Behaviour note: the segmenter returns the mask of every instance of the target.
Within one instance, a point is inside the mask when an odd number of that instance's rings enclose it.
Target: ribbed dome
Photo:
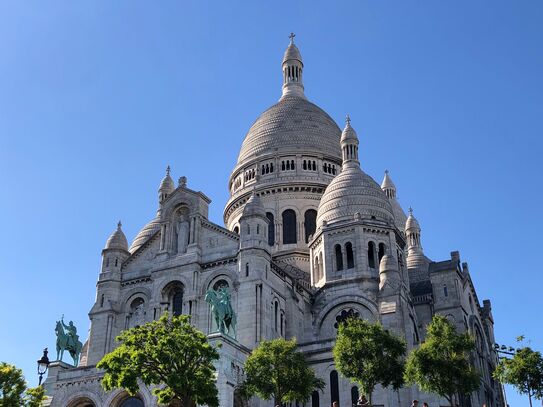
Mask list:
[[[283,64],[284,63],[289,60],[297,60],[302,63],[302,59],[300,51],[294,43],[291,43],[287,48],[284,54],[283,60]]]
[[[130,253],[134,253],[138,249],[153,235],[160,229],[160,220],[158,216],[157,216],[143,227],[136,236],[131,245],[129,249]]]
[[[420,231],[420,226],[416,218],[414,216],[411,207],[409,211],[410,213],[405,224],[405,230],[407,231],[412,230],[416,230]]]
[[[168,166],[166,171],[166,175],[162,180],[160,184],[159,191],[162,191],[169,195],[170,194],[175,190],[175,186],[173,180],[170,175],[170,167]]]
[[[104,248],[104,250],[111,249],[128,250],[128,243],[125,235],[121,228],[122,224],[119,222],[116,229],[108,239]]]
[[[340,129],[331,117],[319,107],[303,98],[295,96],[283,96],[280,101],[261,114],[249,130],[242,145],[238,158],[238,165],[254,156],[278,152],[288,152],[319,153],[332,156],[341,159],[341,154],[339,141],[341,133]]]
[[[368,175],[363,172],[357,164],[345,167],[340,174],[332,180],[326,189],[323,195],[318,209],[317,222],[317,226],[322,226],[323,221],[330,223],[342,220],[349,220],[354,219],[354,215],[358,213],[363,217],[374,217],[381,220],[390,220],[394,217],[390,203],[388,199],[377,183]]]

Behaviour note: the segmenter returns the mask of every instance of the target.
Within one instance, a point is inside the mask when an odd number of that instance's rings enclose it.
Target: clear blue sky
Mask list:
[[[121,218],[129,241],[154,214],[157,206],[157,188],[168,163],[175,178],[186,174],[190,188],[202,190],[213,200],[209,217],[222,225],[222,210],[227,198],[227,180],[246,132],[259,113],[279,99],[281,82],[280,61],[292,30],[305,61],[304,80],[308,97],[327,111],[342,127],[345,114],[349,113],[361,140],[361,160],[363,169],[380,181],[384,170],[389,168],[404,208],[412,205],[423,229],[423,245],[430,258],[443,261],[455,249],[468,262],[481,299],[491,298],[498,342],[513,344],[516,336],[524,333],[533,347],[543,351],[541,243],[543,194],[541,181],[543,97],[543,1],[395,1],[311,2],[160,1],[24,2],[0,1],[0,223],[5,231],[0,236],[0,359],[22,366],[31,383],[36,383],[35,362],[44,347],[55,348],[54,323],[62,314],[74,320],[84,338],[89,324],[87,314],[93,304],[102,246]],[[513,392],[508,392],[512,407],[527,404]]]

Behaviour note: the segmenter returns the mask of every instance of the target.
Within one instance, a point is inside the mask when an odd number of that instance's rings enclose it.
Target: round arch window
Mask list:
[[[144,407],[144,403],[143,402],[139,397],[134,397],[132,396],[125,399],[120,403],[119,407]]]
[[[227,288],[229,288],[229,284],[226,280],[222,279],[214,283],[213,288],[213,290],[217,290],[222,287]]]
[[[341,313],[336,316],[336,321],[334,324],[334,328],[339,330],[339,326],[344,323],[350,318],[360,318],[359,312],[351,308],[352,309],[345,309],[341,311]]]

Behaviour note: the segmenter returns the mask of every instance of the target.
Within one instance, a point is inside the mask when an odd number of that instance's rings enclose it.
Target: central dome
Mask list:
[[[341,159],[340,141],[341,131],[333,119],[323,110],[303,97],[292,95],[285,95],[274,105],[261,114],[250,128],[242,144],[238,159],[238,165],[255,157],[270,153],[285,152],[315,152]]]

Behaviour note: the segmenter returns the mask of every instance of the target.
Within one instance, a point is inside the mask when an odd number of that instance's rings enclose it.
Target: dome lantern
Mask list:
[[[303,70],[303,61],[299,50],[294,43],[295,34],[291,33],[289,37],[290,39],[290,43],[285,52],[282,63],[283,83],[283,96],[291,95],[305,98],[302,76]]]
[[[358,137],[355,130],[351,126],[351,120],[348,114],[346,117],[346,124],[342,134],[340,143],[341,143],[342,154],[343,162],[343,166],[352,165],[359,166],[360,164],[358,157],[358,150],[359,142]]]
[[[164,178],[162,180],[160,184],[159,191],[159,203],[162,204],[162,203],[175,189],[174,183],[173,180],[170,175],[170,166],[168,166],[166,170],[166,174]]]

